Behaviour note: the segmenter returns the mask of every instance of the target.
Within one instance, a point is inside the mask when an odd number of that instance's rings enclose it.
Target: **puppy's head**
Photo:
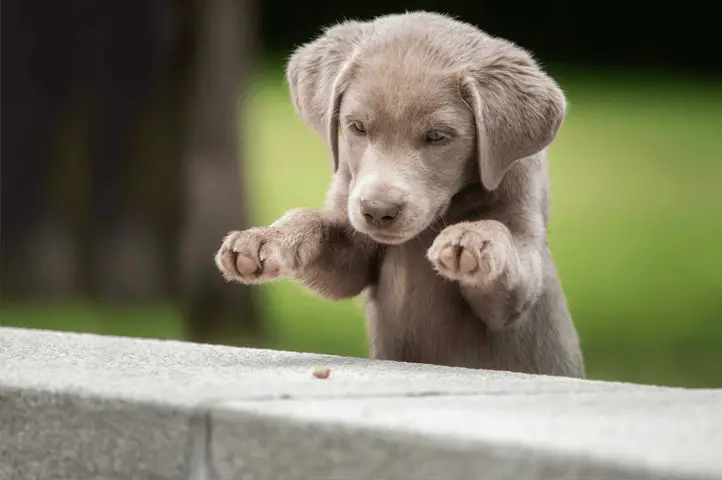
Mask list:
[[[526,51],[506,41],[490,37],[473,26],[437,14],[418,12],[383,17],[371,22],[347,22],[327,29],[321,37],[297,50],[289,61],[287,75],[294,104],[301,117],[327,139],[334,173],[342,168],[349,178],[348,215],[353,227],[382,243],[396,244],[405,242],[427,229],[447,208],[453,196],[467,183],[480,182],[489,190],[498,189],[512,164],[539,152],[551,143],[562,123],[565,111],[565,97],[554,81],[543,72]]]

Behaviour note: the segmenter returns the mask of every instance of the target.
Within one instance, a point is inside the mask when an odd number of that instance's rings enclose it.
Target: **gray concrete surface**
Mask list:
[[[386,362],[286,352],[6,328],[0,327],[0,480],[11,479],[196,479],[203,480],[333,478],[555,479],[722,478],[722,390],[687,390]],[[312,377],[313,367],[330,367],[331,377],[324,380]]]

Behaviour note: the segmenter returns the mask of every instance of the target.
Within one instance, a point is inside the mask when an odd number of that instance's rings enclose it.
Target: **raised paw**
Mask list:
[[[469,284],[486,285],[497,279],[505,271],[511,250],[510,235],[506,227],[496,222],[465,222],[447,227],[439,234],[427,252],[427,257],[436,271],[448,279]]]
[[[252,228],[248,230],[231,232],[225,238],[215,257],[215,261],[224,278],[228,281],[234,281],[245,284],[254,284],[267,282],[278,278],[292,268],[292,260],[289,256],[284,254],[282,246],[282,233],[273,228]]]

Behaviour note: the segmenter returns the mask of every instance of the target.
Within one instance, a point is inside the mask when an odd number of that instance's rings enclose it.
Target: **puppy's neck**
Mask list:
[[[466,186],[452,197],[449,207],[441,217],[442,223],[448,224],[452,224],[467,220],[474,220],[483,217],[488,211],[493,202],[492,193],[488,191],[479,183],[473,183]]]

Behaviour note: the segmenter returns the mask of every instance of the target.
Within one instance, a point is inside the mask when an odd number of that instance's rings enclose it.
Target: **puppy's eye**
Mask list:
[[[358,121],[353,121],[355,122],[351,122],[350,126],[351,130],[358,134],[364,135],[366,132],[365,126],[362,123]]]
[[[436,130],[432,130],[428,132],[427,132],[425,137],[425,141],[428,143],[438,143],[446,139],[448,137],[442,133]]]

